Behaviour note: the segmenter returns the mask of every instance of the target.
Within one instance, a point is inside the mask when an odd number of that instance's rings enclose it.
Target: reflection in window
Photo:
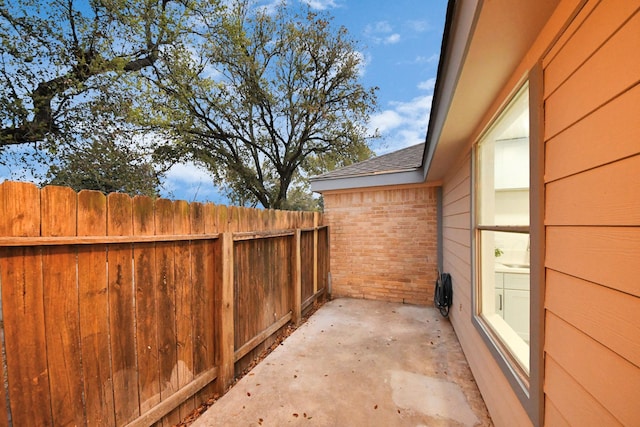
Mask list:
[[[530,300],[529,247],[529,130],[528,85],[524,86],[478,144],[477,150],[476,207],[476,231],[478,278],[477,289],[478,313],[480,317],[498,339],[506,351],[527,376],[529,371],[529,322]]]

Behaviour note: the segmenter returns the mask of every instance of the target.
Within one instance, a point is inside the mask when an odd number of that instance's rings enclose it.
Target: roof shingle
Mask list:
[[[383,155],[375,157],[311,178],[314,181],[354,177],[361,176],[374,175],[411,170],[419,168],[422,164],[425,144],[422,143]]]

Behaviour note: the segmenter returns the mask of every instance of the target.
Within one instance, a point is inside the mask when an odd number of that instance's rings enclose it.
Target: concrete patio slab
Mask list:
[[[287,425],[332,426],[492,426],[491,421],[451,325],[433,308],[365,300],[342,298],[328,302],[201,416],[192,427],[219,426],[278,426]]]

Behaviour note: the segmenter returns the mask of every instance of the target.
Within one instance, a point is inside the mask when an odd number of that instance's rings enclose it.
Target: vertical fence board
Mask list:
[[[212,263],[208,262],[213,254],[211,242],[205,241],[192,241],[193,313],[194,359],[194,375],[197,376],[208,369],[209,351],[213,352],[214,348],[207,348],[207,334],[213,333],[213,325],[207,325],[205,321],[207,317],[207,299],[213,297],[213,293],[207,295],[210,285],[213,281]],[[204,234],[206,230],[205,206],[200,203],[192,203],[190,207],[191,221],[191,234]],[[199,393],[196,397],[196,404],[201,403],[205,396]],[[214,354],[211,353],[211,360]]]
[[[175,393],[179,389],[177,361],[177,351],[178,347],[176,325],[176,293],[174,243],[157,242],[156,247],[157,297],[157,306],[158,312],[157,325],[159,356],[160,384],[160,395],[162,402]],[[155,231],[157,235],[169,235],[174,233],[173,221],[174,207],[171,201],[164,199],[156,200],[155,215]],[[163,419],[163,426],[173,426],[180,421],[179,411],[174,411]]]
[[[160,402],[160,393],[158,355],[156,300],[155,258],[155,251],[152,243],[140,243],[133,246],[136,322],[136,335],[140,412],[144,413]],[[136,196],[133,200],[133,234],[143,236],[153,235],[155,231],[154,210],[154,203],[151,198],[144,196]]]
[[[302,312],[301,306],[302,300],[302,283],[303,279],[302,268],[302,234],[300,229],[297,229],[293,240],[293,258],[292,267],[293,285],[292,300],[291,304],[293,313],[292,320],[295,326],[300,325]]]
[[[205,256],[206,268],[202,306],[203,335],[202,340],[203,348],[207,350],[202,354],[202,370],[205,371],[214,367],[216,360],[215,356],[216,352],[215,297],[217,283],[216,261],[220,255],[220,248],[216,241],[207,240],[205,243]],[[205,233],[212,234],[218,232],[218,220],[216,212],[216,207],[212,204],[207,204],[203,206],[204,210],[204,229]],[[213,395],[215,391],[215,384],[212,383],[203,388],[199,394],[199,400],[204,401]]]
[[[316,231],[306,231],[301,233],[300,241],[301,259],[302,264],[301,271],[301,293],[303,302],[309,298],[315,293],[314,288],[317,284],[314,279],[314,260],[315,250],[314,239],[316,235]]]
[[[45,324],[49,380],[51,392],[53,425],[84,425],[83,382],[80,347],[79,319],[78,315],[79,305],[76,272],[76,256],[74,246],[43,247],[42,263],[45,312]],[[49,186],[41,190],[41,233],[43,237],[76,235],[77,194],[70,188]]]
[[[132,263],[132,249],[130,244],[117,244],[109,246],[108,257],[108,269],[110,328],[112,332],[110,335],[113,377],[116,425],[125,425],[139,416],[138,378],[136,354],[135,329],[135,298]],[[132,202],[129,196],[124,194],[112,193],[107,196],[108,213],[107,218],[107,231],[110,236],[127,236],[133,234],[132,219]]]
[[[156,425],[173,426],[215,391],[224,391],[234,376],[234,350],[251,341],[250,347],[258,344],[242,363],[270,344],[275,338],[267,338],[291,310],[295,310],[294,321],[299,319],[300,304],[314,294],[317,287],[326,288],[328,237],[326,229],[315,232],[299,230],[322,223],[320,215],[170,201],[115,194],[105,196],[98,192],[84,191],[77,195],[67,188],[48,187],[40,191],[33,185],[12,182],[0,184],[0,202],[4,213],[0,220],[0,237],[147,236],[224,233],[220,239],[164,242],[69,244],[68,240],[52,246],[5,246],[0,248],[0,280],[4,318],[4,336],[8,385],[0,388],[0,426],[10,420],[3,402],[9,400],[14,425],[123,425],[135,420],[141,425],[164,416]],[[260,237],[234,242],[232,232],[296,229],[294,236]],[[217,367],[218,378],[181,404],[178,409],[171,410],[194,389],[194,378]]]
[[[220,368],[216,388],[221,395],[231,383],[234,377],[234,331],[235,327],[234,316],[235,305],[234,302],[234,260],[233,241],[231,233],[225,231],[218,243],[220,250],[221,258],[220,273],[220,285],[216,294],[218,311],[216,327],[219,345],[217,351],[217,361]],[[218,219],[222,213],[218,211]],[[226,208],[223,214],[226,215]]]
[[[87,425],[92,426],[110,426],[115,424],[114,396],[109,347],[109,322],[106,263],[106,245],[101,244],[92,246],[79,246],[78,251],[78,277],[82,364],[83,370]],[[81,191],[78,195],[77,236],[106,236],[106,220],[107,214],[106,197],[98,191]]]
[[[191,247],[190,242],[183,242],[174,243],[175,274],[176,284],[176,329],[178,345],[177,350],[178,384],[180,388],[190,383],[193,379],[193,329],[192,290],[191,257]],[[179,234],[190,234],[190,205],[184,201],[175,201],[174,206],[174,233]],[[195,408],[194,399],[190,398],[181,405],[180,412],[181,417],[185,417]]]
[[[0,254],[0,271],[1,275],[3,318],[8,384],[11,412],[14,425],[27,426],[51,425],[51,403],[47,367],[45,339],[42,274],[40,248],[35,247],[19,248],[2,248]],[[0,201],[3,211],[0,217],[0,234],[4,236],[39,236],[40,228],[40,196],[37,186],[12,182],[5,182],[0,185]]]

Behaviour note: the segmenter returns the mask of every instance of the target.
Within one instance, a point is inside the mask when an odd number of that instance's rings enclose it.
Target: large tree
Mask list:
[[[215,16],[203,16],[193,28],[200,38],[188,49],[173,46],[166,53],[170,60],[153,68],[154,74],[147,74],[157,90],[151,106],[143,107],[138,116],[139,122],[171,132],[171,141],[159,153],[166,159],[187,158],[206,166],[234,194],[241,194],[244,202],[271,208],[288,208],[287,197],[289,190],[300,189],[294,182],[328,164],[347,164],[370,156],[366,123],[375,106],[375,88],[366,88],[359,82],[363,58],[344,27],[336,28],[329,17],[306,8],[283,2],[272,8],[256,8],[246,1],[229,2],[226,11]],[[151,121],[149,111],[154,113]]]
[[[79,150],[68,151],[59,153],[55,163],[49,168],[47,184],[70,186],[77,192],[84,189],[97,190],[107,193],[120,192],[132,195],[144,195],[155,197],[159,195],[160,179],[159,174],[149,160],[139,154],[137,149],[128,144],[119,144],[112,139],[103,140],[96,138]]]
[[[0,147],[30,143],[54,150],[71,141],[81,144],[84,137],[98,133],[108,134],[121,124],[132,98],[139,93],[134,77],[142,70],[159,61],[166,46],[184,43],[184,34],[197,13],[216,14],[216,1],[130,0],[0,0]]]

